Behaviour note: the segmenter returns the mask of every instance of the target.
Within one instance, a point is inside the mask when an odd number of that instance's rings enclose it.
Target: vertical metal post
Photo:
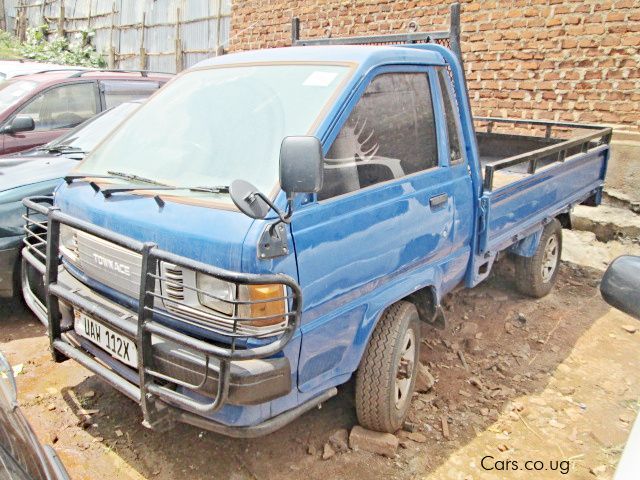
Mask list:
[[[494,171],[494,167],[490,165],[489,165],[485,167],[484,189],[487,191],[491,191],[493,186]]]
[[[50,292],[50,286],[56,284],[58,280],[60,223],[52,218],[52,213],[58,209],[53,208],[49,210],[47,223],[48,227],[46,251],[45,289],[48,319],[48,333],[50,345],[50,349],[53,360],[58,363],[67,359],[54,348],[54,342],[61,339],[61,315],[59,307],[58,298]]]
[[[296,46],[300,36],[300,21],[298,17],[293,17],[292,20],[291,34],[291,38],[292,46]]]
[[[177,8],[176,14],[175,35],[175,53],[176,73],[182,72],[183,67],[183,63],[182,42],[180,36],[180,8]]]
[[[562,149],[564,150],[559,151],[559,160],[560,162],[564,162],[566,158],[566,149]]]
[[[146,51],[144,47],[145,35],[146,13],[147,12],[143,12],[142,17],[140,44],[139,55],[139,66],[140,70],[146,70],[147,56]]]
[[[216,56],[224,54],[224,48],[221,44],[221,34],[222,12],[222,0],[218,0],[217,18],[216,20],[217,24],[216,39]]]
[[[41,24],[47,24],[48,27],[48,21],[47,23],[45,17],[46,15],[45,10],[47,5],[46,0],[42,0],[41,7],[40,16],[41,14]],[[1,1],[0,3],[2,6],[3,11],[4,9],[4,1]]]
[[[65,11],[64,0],[61,0],[60,10],[59,14],[58,25],[58,34],[60,38],[64,38],[65,36]]]
[[[87,21],[87,27],[90,31],[91,28],[92,14],[92,0],[89,0],[89,7]],[[46,0],[42,0],[44,5]]]
[[[450,11],[450,45],[451,49],[456,55],[461,65],[463,65],[463,59],[461,49],[460,37],[461,35],[460,16],[461,10],[460,3],[455,3],[451,4]],[[463,70],[464,73],[464,67]]]
[[[114,1],[112,5],[111,20],[110,34],[109,47],[109,52],[108,65],[109,69],[116,69],[116,55],[114,43],[114,34],[115,22],[116,4]]]
[[[5,3],[4,0],[0,0],[0,29],[6,31],[8,26],[7,24],[6,17]]]

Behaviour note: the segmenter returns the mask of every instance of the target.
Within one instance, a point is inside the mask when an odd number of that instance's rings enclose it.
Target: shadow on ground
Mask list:
[[[106,453],[122,460],[120,478],[146,478],[173,479],[181,475],[194,480],[215,478],[304,479],[352,478],[356,471],[359,478],[411,478],[418,473],[427,474],[494,422],[505,404],[520,396],[542,391],[556,368],[571,351],[575,343],[608,308],[597,293],[600,272],[562,264],[557,286],[549,296],[535,301],[512,291],[509,266],[502,266],[500,276],[494,276],[478,288],[453,294],[446,302],[448,325],[443,331],[425,327],[421,358],[438,381],[433,389],[414,398],[409,420],[427,439],[423,442],[404,440],[397,459],[388,459],[363,452],[342,453],[326,461],[321,460],[322,447],[332,432],[340,428],[351,428],[356,422],[352,399],[353,388],[351,383],[341,388],[338,396],[325,403],[320,410],[311,411],[279,431],[266,437],[248,440],[231,439],[183,425],[163,434],[142,428],[139,407],[91,375],[71,388],[66,384],[62,391],[69,418],[67,431],[60,434],[57,447],[73,473],[76,466],[94,464],[98,470],[112,463],[104,460]],[[108,477],[109,470],[96,472]]]
[[[20,339],[37,337],[45,334],[45,328],[20,300],[8,299],[0,299],[0,343],[4,343]]]

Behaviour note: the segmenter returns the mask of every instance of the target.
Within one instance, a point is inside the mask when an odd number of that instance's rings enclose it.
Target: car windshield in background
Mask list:
[[[33,81],[23,80],[18,80],[14,81],[0,82],[0,113],[13,105],[14,105],[23,99],[32,91],[37,87],[38,83]]]
[[[40,148],[43,150],[58,150],[63,151],[67,149],[71,149],[81,152],[90,152],[114,129],[130,114],[140,107],[141,103],[135,102],[121,104],[89,120],[62,137]]]
[[[228,185],[234,180],[241,179],[251,182],[264,192],[271,192],[277,183],[280,144],[285,136],[309,134],[323,109],[350,70],[345,65],[296,64],[260,65],[205,68],[187,72],[165,87],[89,155],[80,168],[82,172],[107,175],[109,171],[120,171],[148,178],[161,183],[186,187]],[[203,193],[185,191],[184,195],[203,195]]]

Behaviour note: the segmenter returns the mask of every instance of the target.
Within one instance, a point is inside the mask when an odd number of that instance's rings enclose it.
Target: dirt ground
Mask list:
[[[356,422],[352,399],[353,384],[345,385],[334,399],[268,437],[249,440],[230,439],[183,425],[166,435],[142,428],[139,407],[73,362],[55,364],[50,360],[44,330],[35,318],[16,305],[0,305],[0,347],[20,373],[17,377],[20,402],[42,441],[53,444],[75,480],[104,478],[117,479],[308,479],[442,479],[565,478],[578,479],[611,478],[640,402],[640,331],[633,333],[634,320],[607,307],[597,291],[602,272],[563,262],[555,290],[544,299],[535,300],[519,295],[511,288],[511,272],[506,264],[482,286],[453,294],[446,302],[448,326],[443,330],[424,327],[421,357],[437,381],[429,392],[414,395],[407,431],[398,433],[402,444],[394,460],[361,451],[340,453],[324,461],[321,457],[323,446],[336,429],[350,429]],[[526,461],[538,462],[539,471],[524,471]]]

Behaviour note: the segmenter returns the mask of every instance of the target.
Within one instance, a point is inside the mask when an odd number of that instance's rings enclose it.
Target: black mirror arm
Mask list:
[[[265,195],[262,192],[258,191],[249,195],[246,200],[251,203],[254,201],[256,196],[261,198],[273,211],[275,211],[279,218],[280,222],[287,224],[289,224],[291,220],[292,210],[292,198],[288,196],[287,201],[288,208],[288,212],[284,213],[274,205],[272,201]]]

